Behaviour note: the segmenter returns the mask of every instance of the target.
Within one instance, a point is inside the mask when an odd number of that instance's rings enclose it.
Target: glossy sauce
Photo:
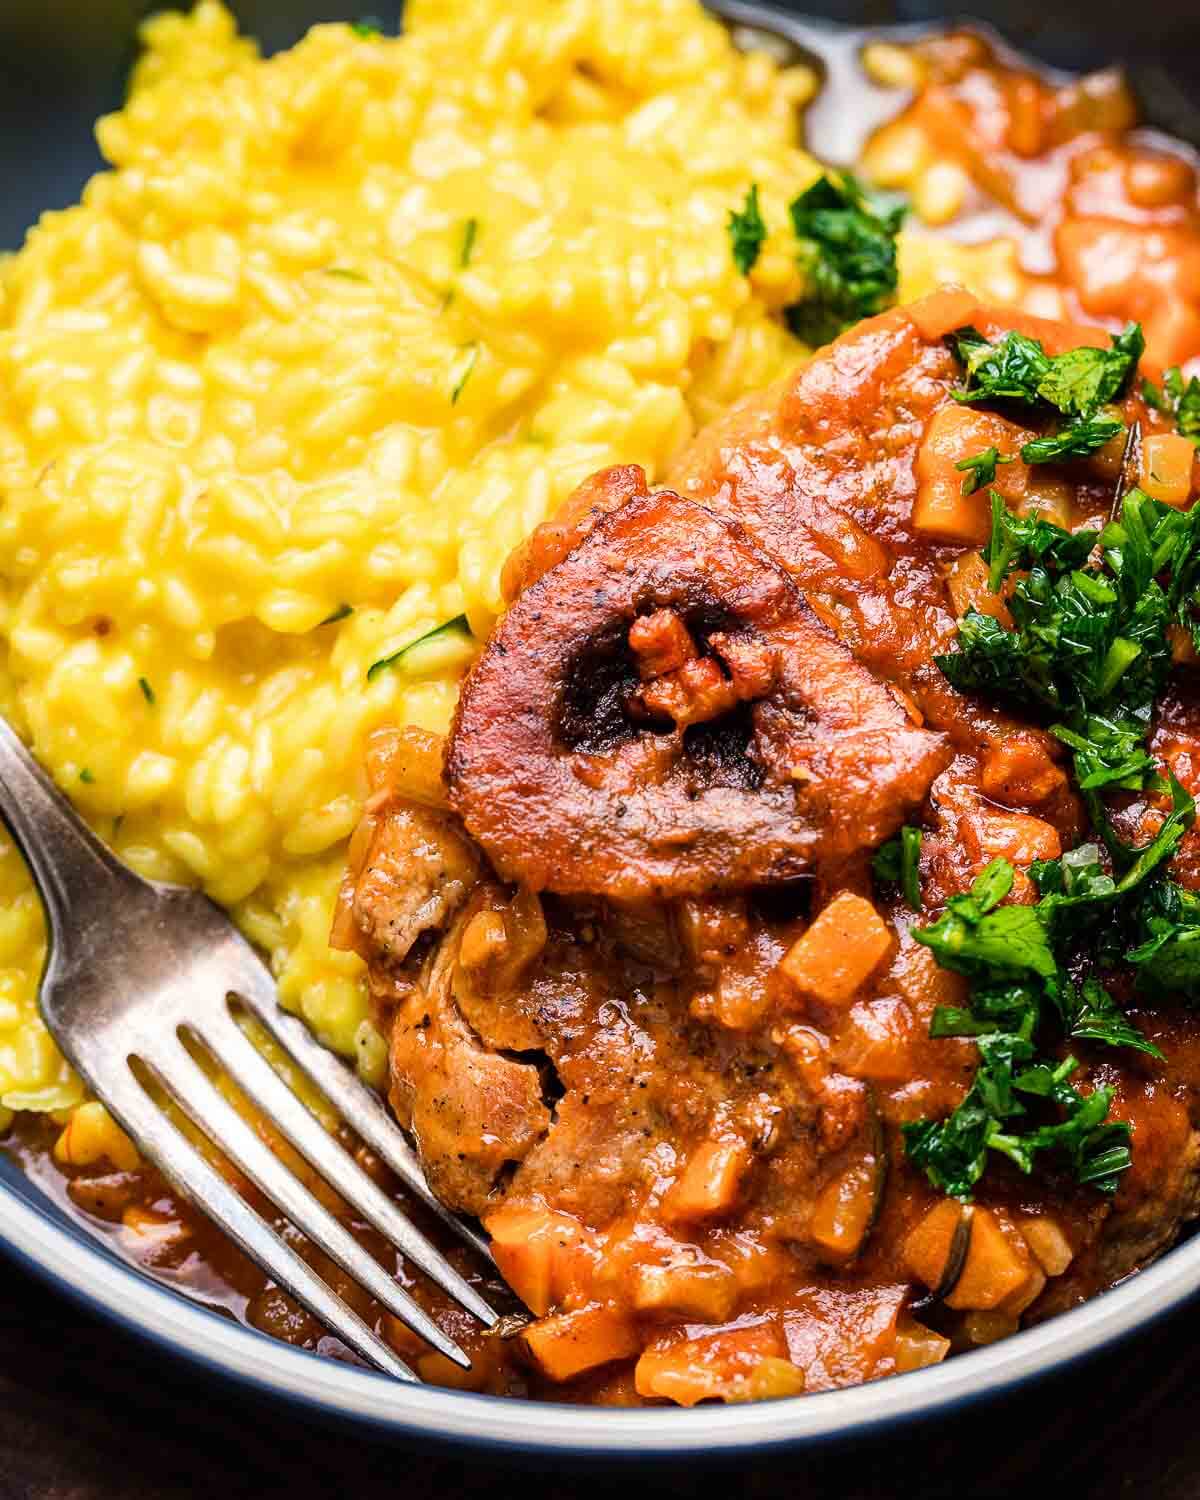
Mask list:
[[[1115,1279],[1101,1231],[1111,1206],[1054,1175],[1026,1179],[1001,1167],[991,1170],[979,1201],[1014,1228],[1050,1217],[1070,1249],[1070,1266],[1025,1312],[990,1322],[937,1302],[915,1285],[902,1251],[911,1232],[940,1200],[906,1161],[898,1131],[904,1121],[953,1109],[973,1077],[976,1049],[966,1040],[930,1040],[927,1027],[935,1005],[961,1003],[962,984],[907,935],[913,915],[899,902],[879,905],[897,943],[874,983],[847,1007],[811,1003],[771,1039],[781,1066],[818,1079],[830,1134],[876,1120],[891,1164],[871,1228],[849,1270],[812,1269],[798,1291],[795,1267],[749,1220],[688,1232],[687,1248],[708,1263],[738,1267],[736,1314],[726,1326],[722,1380],[773,1360],[803,1368],[809,1391],[879,1377],[941,1356],[904,1352],[914,1324],[961,1349],[1078,1301]],[[975,236],[983,225],[1018,226],[1028,275],[1027,306],[1040,314],[1115,328],[1132,318],[1145,322],[1151,368],[1200,356],[1200,212],[1194,163],[1183,148],[1130,134],[1132,109],[1116,81],[1063,88],[993,58],[976,38],[954,37],[921,44],[929,81],[906,114],[942,158],[960,160],[978,190],[961,230]],[[849,507],[815,530],[821,545],[795,564],[811,603],[864,662],[901,688],[954,743],[955,758],[933,789],[934,829],[926,838],[925,901],[935,907],[997,853],[1023,864],[1077,843],[1084,824],[1052,746],[1034,732],[1014,753],[1011,723],[974,705],[959,724],[924,662],[949,639],[965,598],[979,596],[966,549],[915,539],[900,522],[869,525]],[[138,1266],[231,1316],[307,1349],[353,1358],[148,1169],[60,1168],[52,1154],[54,1130],[26,1117],[16,1123],[4,1148],[52,1195]],[[559,1384],[542,1378],[515,1336],[528,1317],[497,1279],[485,1277],[435,1226],[423,1225],[506,1316],[498,1333],[485,1334],[420,1277],[416,1277],[280,1144],[312,1187],[475,1359],[466,1376],[423,1347],[289,1230],[231,1168],[230,1176],[343,1296],[429,1380],[499,1393],[623,1404],[641,1402],[628,1358]],[[1144,1210],[1146,1255],[1163,1248],[1150,1221],[1188,1166],[1192,1125],[1200,1113],[1200,1034],[1186,1013],[1140,1010],[1135,1019],[1169,1061],[1087,1054],[1091,1081],[1116,1087],[1114,1113],[1133,1122],[1133,1167],[1122,1183],[1117,1205],[1135,1240]],[[777,991],[779,959],[804,931],[807,917],[718,905],[705,915],[707,943],[727,956],[711,986],[693,988],[672,1084],[702,1102],[715,1074],[703,1048],[689,1061],[690,1026],[727,1038],[725,1063],[739,1068],[738,1100],[749,1109],[757,1092],[744,1035]],[[628,940],[592,958],[575,913],[551,914],[559,982],[568,974],[582,991],[618,969],[650,1018],[671,974],[652,954],[630,962]],[[1188,688],[1167,698],[1155,744],[1187,786],[1200,788],[1200,723]],[[629,1267],[665,1228],[654,1216],[607,1224],[581,1279],[580,1306],[589,1305],[596,1264],[622,1256]],[[1068,525],[1107,517],[1113,478],[1096,473],[1089,485],[1043,489]],[[1190,834],[1176,866],[1179,879],[1200,886],[1200,838]],[[862,860],[840,871],[839,887],[872,895]],[[675,1319],[662,1339],[703,1341],[711,1318],[698,1328]],[[897,417],[883,455],[901,468],[907,438]],[[386,1169],[349,1140],[363,1166],[400,1197]],[[702,446],[685,467],[706,500]],[[615,1054],[596,1043],[595,1066],[601,1074]],[[769,1381],[748,1394],[790,1394]],[[1155,815],[1150,806],[1128,810],[1132,822]],[[639,1021],[626,1013],[621,1022],[634,1037]]]

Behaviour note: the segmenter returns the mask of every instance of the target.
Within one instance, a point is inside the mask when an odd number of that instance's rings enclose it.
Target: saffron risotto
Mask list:
[[[346,838],[359,818],[365,736],[389,721],[445,730],[472,643],[455,632],[368,680],[368,668],[437,625],[464,613],[478,639],[502,608],[497,578],[506,553],[593,470],[614,462],[639,462],[653,480],[696,427],[805,357],[778,314],[804,291],[791,251],[786,204],[820,172],[798,142],[812,75],[734,47],[724,27],[684,0],[410,0],[402,39],[319,25],[294,50],[264,61],[215,0],[149,20],[126,107],[97,125],[109,170],[91,180],[78,207],[45,216],[19,252],[0,262],[0,705],[92,825],[141,874],[202,885],[270,956],[284,1001],[376,1083],[385,1075],[385,1045],[370,1023],[360,959],[327,946]],[[129,1151],[56,1050],[36,1011],[44,944],[40,906],[17,852],[4,845],[0,868],[0,1126],[17,1110],[47,1111],[66,1126],[60,1150],[79,1163]],[[955,279],[996,300],[1015,300],[1021,288],[1011,245],[965,250],[913,233],[901,242],[902,299]],[[725,221],[755,181],[772,234],[749,280],[733,265]]]

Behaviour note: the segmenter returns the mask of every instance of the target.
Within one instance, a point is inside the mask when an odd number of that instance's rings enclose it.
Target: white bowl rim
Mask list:
[[[82,1226],[67,1226],[0,1178],[0,1247],[55,1288],[169,1354],[273,1398],[327,1418],[372,1428],[378,1436],[507,1454],[643,1460],[701,1454],[714,1458],[868,1435],[935,1415],[1046,1376],[1135,1332],[1179,1306],[1200,1288],[1200,1235],[1107,1292],[1044,1323],[933,1368],[846,1389],[747,1405],[630,1409],[589,1407],[466,1393],[400,1382],[341,1361],[294,1348],[220,1315],[102,1249]]]
[[[395,1381],[365,1369],[288,1345],[225,1317],[112,1255],[82,1224],[68,1224],[26,1197],[0,1175],[0,1249],[59,1292],[164,1352],[281,1403],[373,1430],[380,1437],[514,1455],[643,1461],[700,1455],[715,1458],[867,1436],[934,1416],[1052,1375],[1133,1335],[1200,1292],[1200,1233],[1101,1295],[1047,1322],[929,1369],[854,1387],[776,1401],[695,1408],[600,1408],[481,1395]],[[791,33],[802,47],[815,31],[888,37],[922,34],[929,21],[865,28],[783,13],[758,0],[703,0],[710,9],[729,20]],[[998,37],[988,23],[975,19],[971,26]]]

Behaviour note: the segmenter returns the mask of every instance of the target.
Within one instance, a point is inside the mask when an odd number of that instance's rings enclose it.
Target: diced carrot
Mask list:
[[[986,486],[966,496],[963,492],[964,472],[956,469],[957,462],[993,446],[1013,462],[998,467],[992,486],[1009,502],[1023,496],[1028,480],[1028,468],[1017,455],[1028,435],[1021,429],[994,414],[950,403],[934,412],[919,449],[915,465],[918,488],[912,515],[914,530],[937,539],[976,546],[989,540],[992,514]]]
[[[869,901],[845,890],[824,907],[804,934],[793,944],[778,966],[781,972],[799,990],[831,1005],[842,1005],[849,1001],[891,952],[893,944],[892,932]]]
[[[713,1323],[721,1323],[729,1318],[737,1297],[737,1279],[730,1268],[718,1262],[665,1266],[644,1264],[637,1267],[632,1277],[634,1307],[641,1313],[667,1313],[696,1318]]]
[[[565,1381],[580,1373],[618,1360],[632,1357],[639,1352],[641,1341],[635,1325],[627,1314],[610,1305],[593,1304],[576,1310],[543,1318],[527,1327],[520,1336],[522,1347],[544,1375],[555,1381]]]
[[[953,331],[971,323],[979,306],[979,299],[972,293],[961,287],[945,287],[911,304],[907,309],[908,317],[915,323],[923,338],[929,341],[936,341]]]
[[[967,545],[983,545],[990,535],[990,501],[984,489],[965,495],[961,491],[962,474],[939,473],[935,477],[922,481],[913,507],[912,522],[915,531],[942,541]]]
[[[987,862],[1002,855],[1015,865],[1026,866],[1038,859],[1048,860],[1058,858],[1062,852],[1060,835],[1053,825],[1040,818],[1017,812],[1006,813],[988,809],[979,826],[978,837],[981,857]]]
[[[1175,433],[1158,433],[1145,437],[1142,444],[1141,472],[1138,484],[1151,498],[1176,507],[1184,507],[1192,491],[1193,464],[1196,458],[1196,448],[1188,438]]]
[[[719,1330],[701,1337],[650,1346],[640,1356],[635,1373],[637,1391],[641,1396],[666,1398],[688,1407],[706,1399],[747,1400],[751,1379],[764,1359],[787,1360],[787,1345],[780,1327],[773,1321],[764,1320],[755,1324]]]
[[[1066,774],[1052,759],[1041,741],[1028,735],[1012,734],[989,749],[983,760],[980,771],[980,788],[986,796],[1006,805],[1029,806],[1041,804],[1066,785]]]
[[[918,1322],[908,1318],[898,1321],[896,1332],[894,1358],[897,1373],[905,1373],[940,1363],[949,1352],[951,1341]]]
[[[493,1254],[505,1279],[529,1309],[540,1317],[546,1315],[552,1307],[572,1296],[585,1295],[593,1274],[594,1250],[586,1228],[567,1214],[537,1207],[527,1208],[502,1207],[485,1220]]]
[[[1070,480],[1055,477],[1040,469],[1034,469],[1029,475],[1025,493],[1015,509],[1025,518],[1039,518],[1068,530],[1073,528],[1075,486]]]
[[[368,738],[366,753],[368,780],[373,792],[387,789],[434,807],[445,807],[447,802],[443,773],[444,737],[409,724],[403,727],[377,729]]]
[[[1039,1216],[1023,1220],[1020,1225],[1021,1231],[1034,1256],[1048,1277],[1062,1275],[1071,1263],[1074,1253],[1070,1243],[1057,1220],[1048,1216]]]
[[[475,1345],[471,1350],[471,1367],[465,1370],[439,1352],[424,1350],[415,1361],[417,1371],[423,1382],[448,1388],[477,1392],[485,1390],[496,1375],[501,1346],[497,1340],[487,1340]]]
[[[663,1216],[670,1220],[692,1221],[718,1217],[731,1211],[736,1204],[742,1182],[751,1164],[750,1144],[740,1136],[703,1142],[690,1156],[682,1174],[667,1192],[662,1205]]]
[[[957,557],[947,572],[946,585],[955,614],[960,618],[973,608],[977,612],[991,615],[1007,627],[1012,625],[1011,615],[1002,597],[992,592],[990,585],[989,568],[977,551],[968,551]]]
[[[1015,1333],[1019,1325],[1016,1317],[998,1309],[970,1311],[963,1320],[963,1332],[970,1343],[981,1346],[996,1342]]]
[[[1019,1318],[1042,1293],[1047,1283],[1046,1273],[1035,1260],[1029,1280],[1003,1300],[997,1311]]]
[[[902,1284],[860,1284],[849,1283],[809,1286],[792,1295],[784,1320],[790,1358],[804,1370],[809,1392],[864,1381],[893,1372],[897,1323],[908,1289]]]
[[[965,1236],[970,1234],[969,1211],[952,1199],[941,1199],[909,1233],[904,1242],[903,1251],[904,1263],[910,1273],[935,1294],[958,1275],[958,1269],[953,1263],[965,1254]]]
[[[976,1208],[973,1218],[971,1238],[962,1272],[953,1288],[945,1298],[947,1305],[954,1308],[988,1311],[997,1309],[1034,1278],[1034,1264],[1024,1241],[1015,1230],[1004,1225],[991,1210]]]
[[[822,1189],[815,1202],[808,1232],[811,1241],[837,1259],[848,1259],[857,1253],[865,1240],[876,1217],[885,1178],[884,1161],[872,1153],[851,1165],[835,1177]]]
[[[803,1394],[806,1385],[804,1372],[789,1360],[772,1356],[761,1359],[746,1381],[744,1399],[750,1401],[780,1399]],[[733,1401],[742,1399],[742,1392],[731,1391],[726,1400]]]
[[[839,1068],[853,1077],[864,1080],[889,1083],[910,1080],[915,1074],[914,1048],[920,1047],[925,1028],[918,1028],[910,1006],[899,996],[886,996],[856,1003],[838,1029],[835,1057]]]

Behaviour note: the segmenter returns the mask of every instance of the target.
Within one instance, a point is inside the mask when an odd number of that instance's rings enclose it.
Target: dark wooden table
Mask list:
[[[981,1405],[923,1428],[872,1442],[728,1468],[697,1462],[674,1469],[531,1473],[373,1443],[343,1429],[327,1431],[196,1378],[60,1299],[0,1262],[0,1500],[272,1500],[376,1500],[506,1500],[516,1493],[581,1496],[761,1497],[932,1500],[1005,1494],[1019,1500],[1136,1496],[1140,1500],[1196,1500],[1200,1493],[1200,1304],[1081,1369],[996,1404]]]

